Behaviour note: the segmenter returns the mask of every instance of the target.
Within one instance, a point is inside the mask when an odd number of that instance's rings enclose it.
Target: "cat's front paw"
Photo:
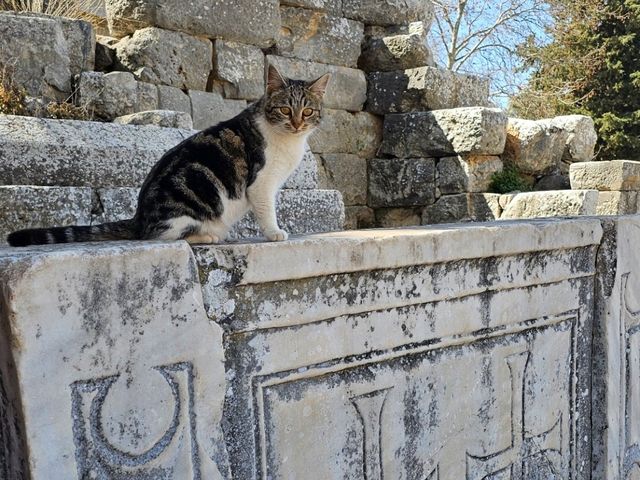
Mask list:
[[[283,241],[288,239],[288,233],[285,231],[281,229],[277,229],[273,230],[270,230],[265,232],[265,237],[270,241]]]

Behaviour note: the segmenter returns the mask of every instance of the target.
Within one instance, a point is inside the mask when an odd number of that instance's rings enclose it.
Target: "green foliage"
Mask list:
[[[531,185],[523,175],[513,166],[507,165],[502,171],[494,173],[491,179],[491,183],[488,190],[492,193],[498,193],[503,194],[518,191],[531,191]]]
[[[553,39],[549,45],[539,47],[530,43],[520,47],[520,53],[527,67],[533,68],[534,72],[530,86],[514,99],[511,106],[515,113],[526,118],[536,118],[575,113],[593,116],[599,137],[598,159],[613,159],[618,158],[639,159],[640,153],[640,0],[549,0],[556,24],[549,33]]]

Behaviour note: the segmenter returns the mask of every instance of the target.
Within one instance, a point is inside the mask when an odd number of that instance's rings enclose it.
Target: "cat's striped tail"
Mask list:
[[[125,240],[132,240],[138,238],[137,233],[136,222],[132,219],[119,221],[90,226],[75,226],[44,228],[25,229],[16,231],[8,235],[7,242],[12,246],[19,247],[23,246],[62,243]]]

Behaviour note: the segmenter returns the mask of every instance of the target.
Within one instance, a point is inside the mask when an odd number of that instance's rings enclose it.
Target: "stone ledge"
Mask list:
[[[640,162],[627,160],[614,160],[612,161],[603,161],[575,163],[570,166],[570,180],[572,189],[593,189],[601,191],[640,191]]]
[[[598,192],[594,190],[557,190],[555,191],[547,191],[519,193],[512,198],[506,206],[502,214],[501,219],[509,219],[532,218],[564,216],[589,215],[595,215],[598,201]]]

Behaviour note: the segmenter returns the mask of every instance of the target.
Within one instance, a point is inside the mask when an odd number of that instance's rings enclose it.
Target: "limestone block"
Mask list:
[[[537,174],[548,174],[559,168],[567,143],[568,133],[547,119],[538,121],[509,118],[507,129],[507,138],[503,158],[503,162],[512,164],[524,173]]]
[[[320,156],[321,160],[320,181],[322,188],[335,189],[341,192],[345,205],[363,205],[367,203],[367,160],[352,154],[325,154]]]
[[[265,75],[264,56],[262,52],[258,47],[220,40],[214,42],[213,56],[214,72],[217,79],[224,81],[223,87],[226,98],[253,100],[260,98],[264,93],[264,79]]]
[[[319,154],[332,153],[350,153],[367,158],[373,157],[379,149],[382,138],[382,122],[380,118],[366,112],[350,113],[342,110],[324,109],[322,122],[319,128],[311,134],[308,141],[312,151]]]
[[[94,70],[95,63],[96,41],[96,35],[91,23],[86,21],[62,17],[53,17],[60,21],[66,42],[69,55],[70,69],[72,76],[82,72]]]
[[[187,113],[190,115],[192,114],[191,100],[189,96],[181,90],[177,88],[169,86],[157,85],[158,93],[158,108],[166,110],[179,111]]]
[[[98,72],[83,72],[77,79],[77,96],[76,103],[85,108],[94,116],[99,119],[110,120],[123,115],[134,113],[139,99],[138,83],[130,72],[113,72],[105,74]]]
[[[385,208],[383,209],[376,209],[375,214],[376,226],[386,228],[394,228],[421,225],[421,216],[419,210],[406,208]]]
[[[527,192],[517,194],[509,203],[502,214],[501,219],[529,218],[561,216],[595,215],[598,202],[598,192],[594,190],[561,190],[557,191]]]
[[[197,38],[182,33],[151,27],[136,31],[132,36],[123,38],[115,47],[118,60],[122,66],[133,73],[138,80],[155,84],[174,86],[178,88],[187,89],[205,90],[212,67],[212,45],[210,41]]]
[[[52,120],[15,116],[0,116],[0,184],[9,185],[78,186],[99,187],[122,186],[140,186],[150,169],[164,153],[195,132],[191,130],[170,129],[151,126],[115,125],[111,123],[76,121]]]
[[[150,110],[114,118],[114,123],[125,125],[155,125],[161,127],[189,129],[193,129],[193,123],[191,117],[187,113],[167,110]]]
[[[319,188],[319,182],[318,161],[307,145],[302,161],[299,166],[287,180],[283,186],[284,189],[293,189],[306,190]]]
[[[593,189],[603,191],[636,191],[640,190],[640,162],[636,161],[622,160],[614,160],[612,161],[605,161],[587,162],[571,165],[570,170],[570,176],[571,188],[576,189]]]
[[[423,210],[422,219],[422,225],[474,221],[489,221],[499,219],[502,211],[499,201],[500,194],[467,193],[469,194],[443,195],[433,205],[429,205]]]
[[[159,109],[159,103],[158,86],[143,82],[137,82],[137,101],[135,107],[136,112],[140,112]]]
[[[371,0],[343,0],[343,14],[348,18],[352,18],[363,22],[368,25],[400,25],[415,21],[426,21],[430,24],[433,13],[433,6],[430,1],[416,0],[387,0],[383,1]]]
[[[488,79],[475,76],[462,74],[427,66],[400,71],[386,72],[376,72],[369,74],[369,83],[368,98],[366,109],[376,114],[418,112],[430,110],[488,105],[489,85]]]
[[[364,206],[345,206],[345,217],[344,230],[350,230],[370,228],[375,225],[375,219],[374,212],[371,208]]]
[[[145,27],[154,26],[195,35],[248,43],[263,47],[269,47],[277,36],[280,24],[279,0],[221,0],[214,2],[207,0],[196,0],[188,2],[181,0],[164,0],[160,3],[153,0],[105,0],[110,31],[115,35],[123,36]]]
[[[338,17],[342,15],[342,0],[282,0],[280,3],[287,6],[300,7],[315,10],[324,11]]]
[[[419,157],[440,157],[455,154],[490,155],[501,155],[504,149],[506,138],[507,115],[499,109],[475,107],[477,108],[461,108],[404,114],[393,114],[385,116],[383,141],[380,152],[402,158]]]
[[[361,111],[366,100],[367,88],[366,76],[361,70],[312,62],[279,56],[269,55],[266,60],[275,66],[287,77],[309,81],[314,80],[327,73],[331,73],[331,79],[323,100],[323,105],[327,108],[355,111]]]
[[[109,188],[100,188],[94,190],[94,205],[92,215],[92,224],[110,222],[133,218],[136,211],[139,189],[132,187],[111,187]]]
[[[588,116],[580,115],[568,115],[566,116],[559,116],[552,119],[552,123],[567,133],[567,137],[562,158],[562,165],[565,172],[568,170],[570,164],[577,162],[586,162],[592,160],[594,156],[594,151],[597,140],[597,135],[592,118]]]
[[[9,398],[21,398],[19,417],[23,445],[28,447],[28,477],[37,480],[51,478],[198,478],[223,479],[222,473],[228,468],[221,425],[225,378],[221,327],[208,321],[204,309],[197,271],[190,248],[184,242],[174,243],[116,243],[2,250],[0,264],[2,288],[3,299],[0,378]]]
[[[487,192],[491,183],[492,176],[503,169],[503,164],[500,157],[494,156],[472,155],[463,155],[465,156],[445,157],[438,160],[437,169],[437,186],[442,194],[460,193],[467,192]]]
[[[602,191],[598,193],[598,201],[596,209],[596,215],[626,215],[635,214],[640,211],[638,200],[638,193],[634,191]]]
[[[413,159],[370,159],[369,164],[369,206],[376,207],[417,206],[430,204],[435,201],[435,160],[428,158],[417,158]]]
[[[334,190],[282,190],[278,193],[277,206],[277,214],[279,226],[290,234],[306,234],[316,232],[342,231],[345,217],[344,212],[344,205],[340,193]],[[232,230],[230,234],[231,239],[258,237],[262,235],[253,213],[248,213]]]
[[[234,117],[243,111],[247,106],[246,101],[225,99],[217,93],[213,92],[204,92],[191,90],[188,94],[191,102],[193,123],[195,129],[201,130],[219,123],[220,122]]]
[[[363,39],[364,25],[359,22],[329,15],[327,13],[299,8],[287,7],[281,7],[282,22],[281,33],[276,42],[276,50],[278,55],[349,67],[356,67],[360,53],[360,47]]]
[[[365,39],[362,45],[362,52],[358,62],[358,67],[367,72],[376,72],[402,70],[425,66],[436,67],[432,53],[427,44],[428,29],[424,22],[414,22],[409,25],[407,32],[376,36],[371,27],[365,28]]]

